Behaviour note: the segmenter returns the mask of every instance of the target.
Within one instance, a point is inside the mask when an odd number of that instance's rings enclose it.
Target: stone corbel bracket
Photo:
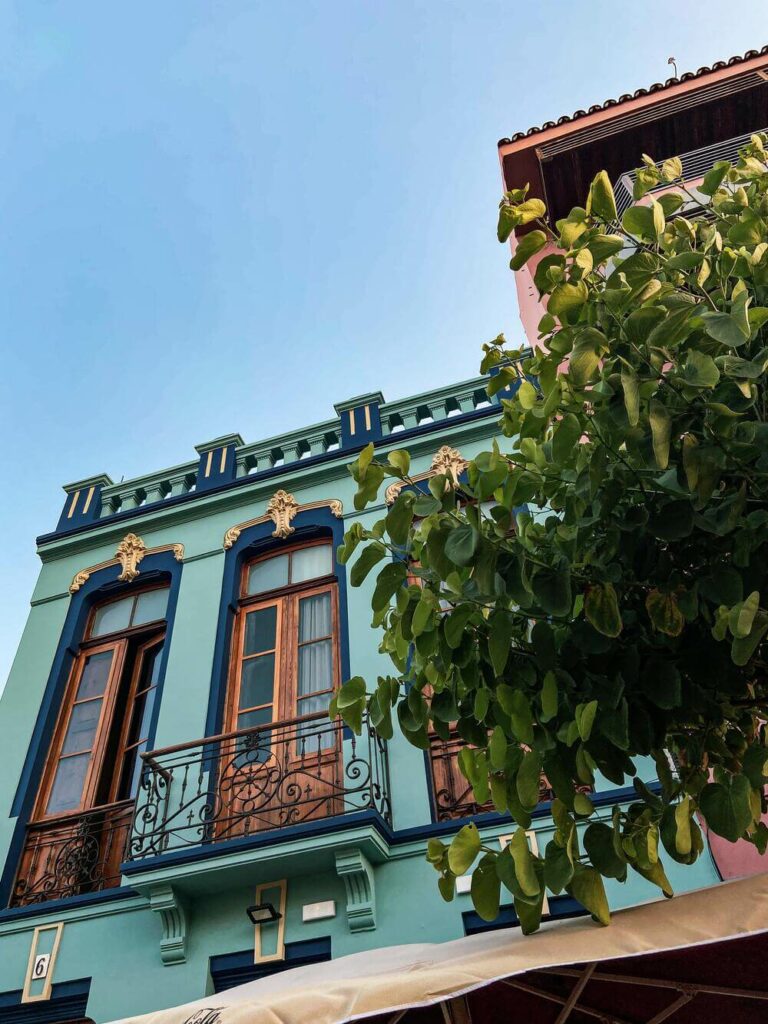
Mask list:
[[[318,508],[327,507],[335,518],[343,518],[343,505],[340,499],[330,499],[299,505],[293,495],[283,490],[278,490],[269,501],[264,515],[235,525],[229,528],[224,535],[223,546],[225,550],[230,549],[237,541],[243,530],[270,520],[276,525],[271,536],[286,540],[296,529],[290,523],[299,512],[303,512]]]
[[[346,912],[349,929],[352,933],[376,929],[374,869],[359,848],[350,848],[336,852],[335,857],[336,874],[343,880],[346,892]]]
[[[468,465],[468,460],[464,459],[459,451],[444,444],[433,457],[430,469],[426,472],[413,477],[413,482],[419,482],[439,474],[444,474],[453,482],[454,486],[458,484],[460,475]],[[403,488],[407,485],[405,481],[397,480],[388,486],[385,492],[385,498],[387,505],[393,504]]]
[[[145,556],[168,551],[172,551],[176,561],[183,562],[184,554],[184,544],[176,544],[147,548],[142,539],[133,533],[129,533],[118,546],[114,558],[83,569],[76,573],[69,588],[70,593],[74,594],[85,584],[93,573],[102,569],[119,564],[122,568],[117,580],[125,582],[131,582],[139,576],[140,572],[138,566]]]
[[[189,923],[189,909],[185,902],[171,885],[154,886],[149,894],[150,908],[160,916],[163,932],[160,944],[160,956],[165,967],[186,962],[186,942]]]

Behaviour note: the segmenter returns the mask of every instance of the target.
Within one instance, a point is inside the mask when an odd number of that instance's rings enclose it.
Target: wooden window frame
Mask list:
[[[127,637],[116,640],[103,641],[80,651],[72,667],[61,709],[48,754],[32,817],[36,821],[56,820],[79,816],[92,806],[109,731],[106,724],[111,722],[114,705],[128,647]],[[91,656],[109,650],[114,651],[106,685],[102,697],[102,705],[91,749],[89,762],[78,807],[66,811],[48,812],[47,806],[60,760],[64,741],[75,704],[75,698],[86,664]]]
[[[246,618],[250,612],[274,605],[277,609],[275,659],[275,682],[272,701],[273,721],[276,725],[294,722],[298,719],[298,706],[301,699],[298,694],[298,650],[311,641],[299,645],[299,601],[323,593],[331,594],[332,646],[332,665],[333,679],[331,687],[316,694],[307,694],[304,699],[332,692],[338,687],[341,677],[340,618],[338,580],[334,572],[253,595],[247,593],[249,572],[253,565],[285,554],[292,556],[295,552],[318,546],[329,547],[333,567],[333,545],[329,539],[322,538],[280,549],[273,549],[245,562],[241,568],[240,591],[232,632],[230,663],[224,712],[224,732],[236,732],[242,677],[242,664],[250,658],[243,656],[243,637]],[[335,746],[320,754],[336,757]]]
[[[122,781],[125,759],[129,749],[140,746],[144,742],[148,740],[148,736],[141,736],[132,744],[126,745],[145,656],[152,647],[160,646],[162,648],[166,641],[166,631],[164,629],[150,637],[137,647],[132,675],[125,703],[125,712],[119,735],[115,756],[114,769],[110,783],[108,804],[117,803],[117,792]],[[160,683],[148,686],[146,692],[158,688]],[[132,796],[124,799],[133,799]]]
[[[170,588],[167,582],[159,582],[129,595],[123,593],[93,606],[89,612],[81,643],[71,668],[30,820],[34,822],[64,820],[77,817],[92,809],[111,804],[118,785],[125,739],[130,716],[127,712],[120,730],[118,752],[120,764],[116,757],[115,772],[110,782],[109,801],[96,804],[96,795],[104,763],[105,753],[114,724],[114,709],[123,676],[130,640],[147,633],[147,640],[138,647],[126,704],[126,712],[130,711],[135,696],[142,655],[149,645],[166,640],[166,618],[160,619],[95,637],[90,635],[96,613],[106,606],[129,597],[133,598],[132,620],[138,598],[152,591]],[[64,741],[75,705],[75,698],[88,658],[107,650],[114,652],[108,678],[102,697],[102,705],[78,808],[48,812],[47,807],[61,756]]]

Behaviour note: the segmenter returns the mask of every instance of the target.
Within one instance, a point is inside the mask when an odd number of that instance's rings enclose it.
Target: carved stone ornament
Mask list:
[[[444,444],[433,457],[430,470],[413,478],[417,482],[439,474],[444,474],[457,486],[460,475],[466,467],[468,463],[457,449]],[[397,480],[388,486],[385,492],[385,500],[387,505],[393,504],[402,490],[406,485],[405,481]]]
[[[452,479],[454,484],[457,484],[461,473],[467,467],[467,461],[463,458],[458,450],[446,445],[440,448],[432,460],[431,467],[432,471],[436,474],[444,474],[448,476]]]
[[[270,500],[267,506],[267,514],[276,524],[272,536],[285,539],[296,529],[290,525],[291,521],[297,514],[299,507],[293,495],[283,490],[278,490]]]
[[[175,561],[183,562],[185,552],[184,545],[180,543],[151,548],[147,548],[142,539],[133,533],[129,533],[118,546],[114,558],[79,571],[75,574],[69,588],[70,593],[76,593],[90,578],[93,573],[104,568],[119,564],[122,568],[117,580],[125,582],[131,582],[138,577],[139,573],[138,565],[145,556],[172,550]]]
[[[338,499],[330,499],[299,505],[293,495],[283,490],[278,490],[268,502],[265,515],[230,527],[225,533],[223,541],[224,550],[229,550],[239,538],[243,530],[265,522],[271,519],[275,526],[272,536],[286,540],[295,530],[291,524],[297,513],[319,508],[326,507],[335,518],[343,518],[343,503]]]
[[[128,533],[118,547],[115,554],[122,567],[122,571],[118,577],[119,581],[132,582],[139,574],[138,565],[144,557],[146,551],[146,547],[142,539],[133,533]]]

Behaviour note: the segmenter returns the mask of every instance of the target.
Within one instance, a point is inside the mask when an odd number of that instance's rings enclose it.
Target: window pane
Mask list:
[[[109,650],[90,655],[86,661],[75,700],[80,700],[100,696],[104,693],[106,686],[114,652]]]
[[[95,614],[91,631],[91,636],[100,636],[127,628],[129,624],[134,598],[132,596],[111,603],[98,608]]]
[[[333,686],[332,659],[332,640],[321,641],[299,648],[298,695],[301,696],[329,689]],[[301,714],[310,713],[305,709]]]
[[[289,555],[283,554],[254,564],[249,570],[247,591],[250,595],[271,590],[287,585],[288,581]]]
[[[247,613],[246,617],[243,653],[247,655],[275,649],[277,606],[274,605]]]
[[[57,769],[47,808],[47,814],[58,813],[78,808],[81,803],[83,787],[90,757],[90,754],[85,753],[60,760]]]
[[[302,723],[297,727],[296,755],[302,757],[317,753],[322,750],[332,749],[336,745],[337,725],[324,718],[322,721]],[[302,716],[327,711],[332,694],[306,698],[298,702],[298,715]]]
[[[331,594],[327,592],[301,599],[299,606],[299,644],[318,638],[328,636],[332,633],[331,614]]]
[[[252,711],[243,712],[238,715],[237,724],[237,729],[240,730],[267,724],[272,721],[272,707],[267,707]]]
[[[121,779],[116,798],[119,801],[135,797],[137,792],[141,774],[142,762],[140,755],[146,748],[146,743],[144,742],[126,753],[123,764]]]
[[[244,708],[253,707],[266,704],[271,704],[273,699],[275,657],[273,653],[248,660],[243,663],[239,707]]]
[[[138,596],[132,622],[134,626],[165,619],[169,590],[164,588],[146,592]]]
[[[145,651],[142,660],[140,675],[137,685],[137,693],[141,692],[152,686],[156,686],[158,682],[160,658],[163,648],[163,643],[159,643]]]
[[[315,578],[330,575],[332,572],[331,545],[323,544],[297,550],[292,555],[291,583],[296,583]]]
[[[77,704],[73,707],[62,749],[62,754],[72,753],[91,750],[102,707],[102,699],[96,699]]]

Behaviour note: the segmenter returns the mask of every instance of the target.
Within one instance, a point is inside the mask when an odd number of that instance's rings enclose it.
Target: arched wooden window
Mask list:
[[[155,705],[165,633],[168,586],[156,586],[104,601],[91,610],[62,702],[19,864],[12,902],[21,904],[89,892],[119,884],[119,866],[124,856],[141,769],[141,753],[146,749]]]
[[[239,606],[235,623],[225,726],[228,730],[240,730],[271,723],[293,721],[326,711],[340,678],[338,590],[334,574],[334,559],[331,541],[321,540],[262,556],[246,564],[242,573]],[[314,746],[333,743],[333,734],[327,728]],[[300,731],[307,750],[313,730],[308,726]]]

